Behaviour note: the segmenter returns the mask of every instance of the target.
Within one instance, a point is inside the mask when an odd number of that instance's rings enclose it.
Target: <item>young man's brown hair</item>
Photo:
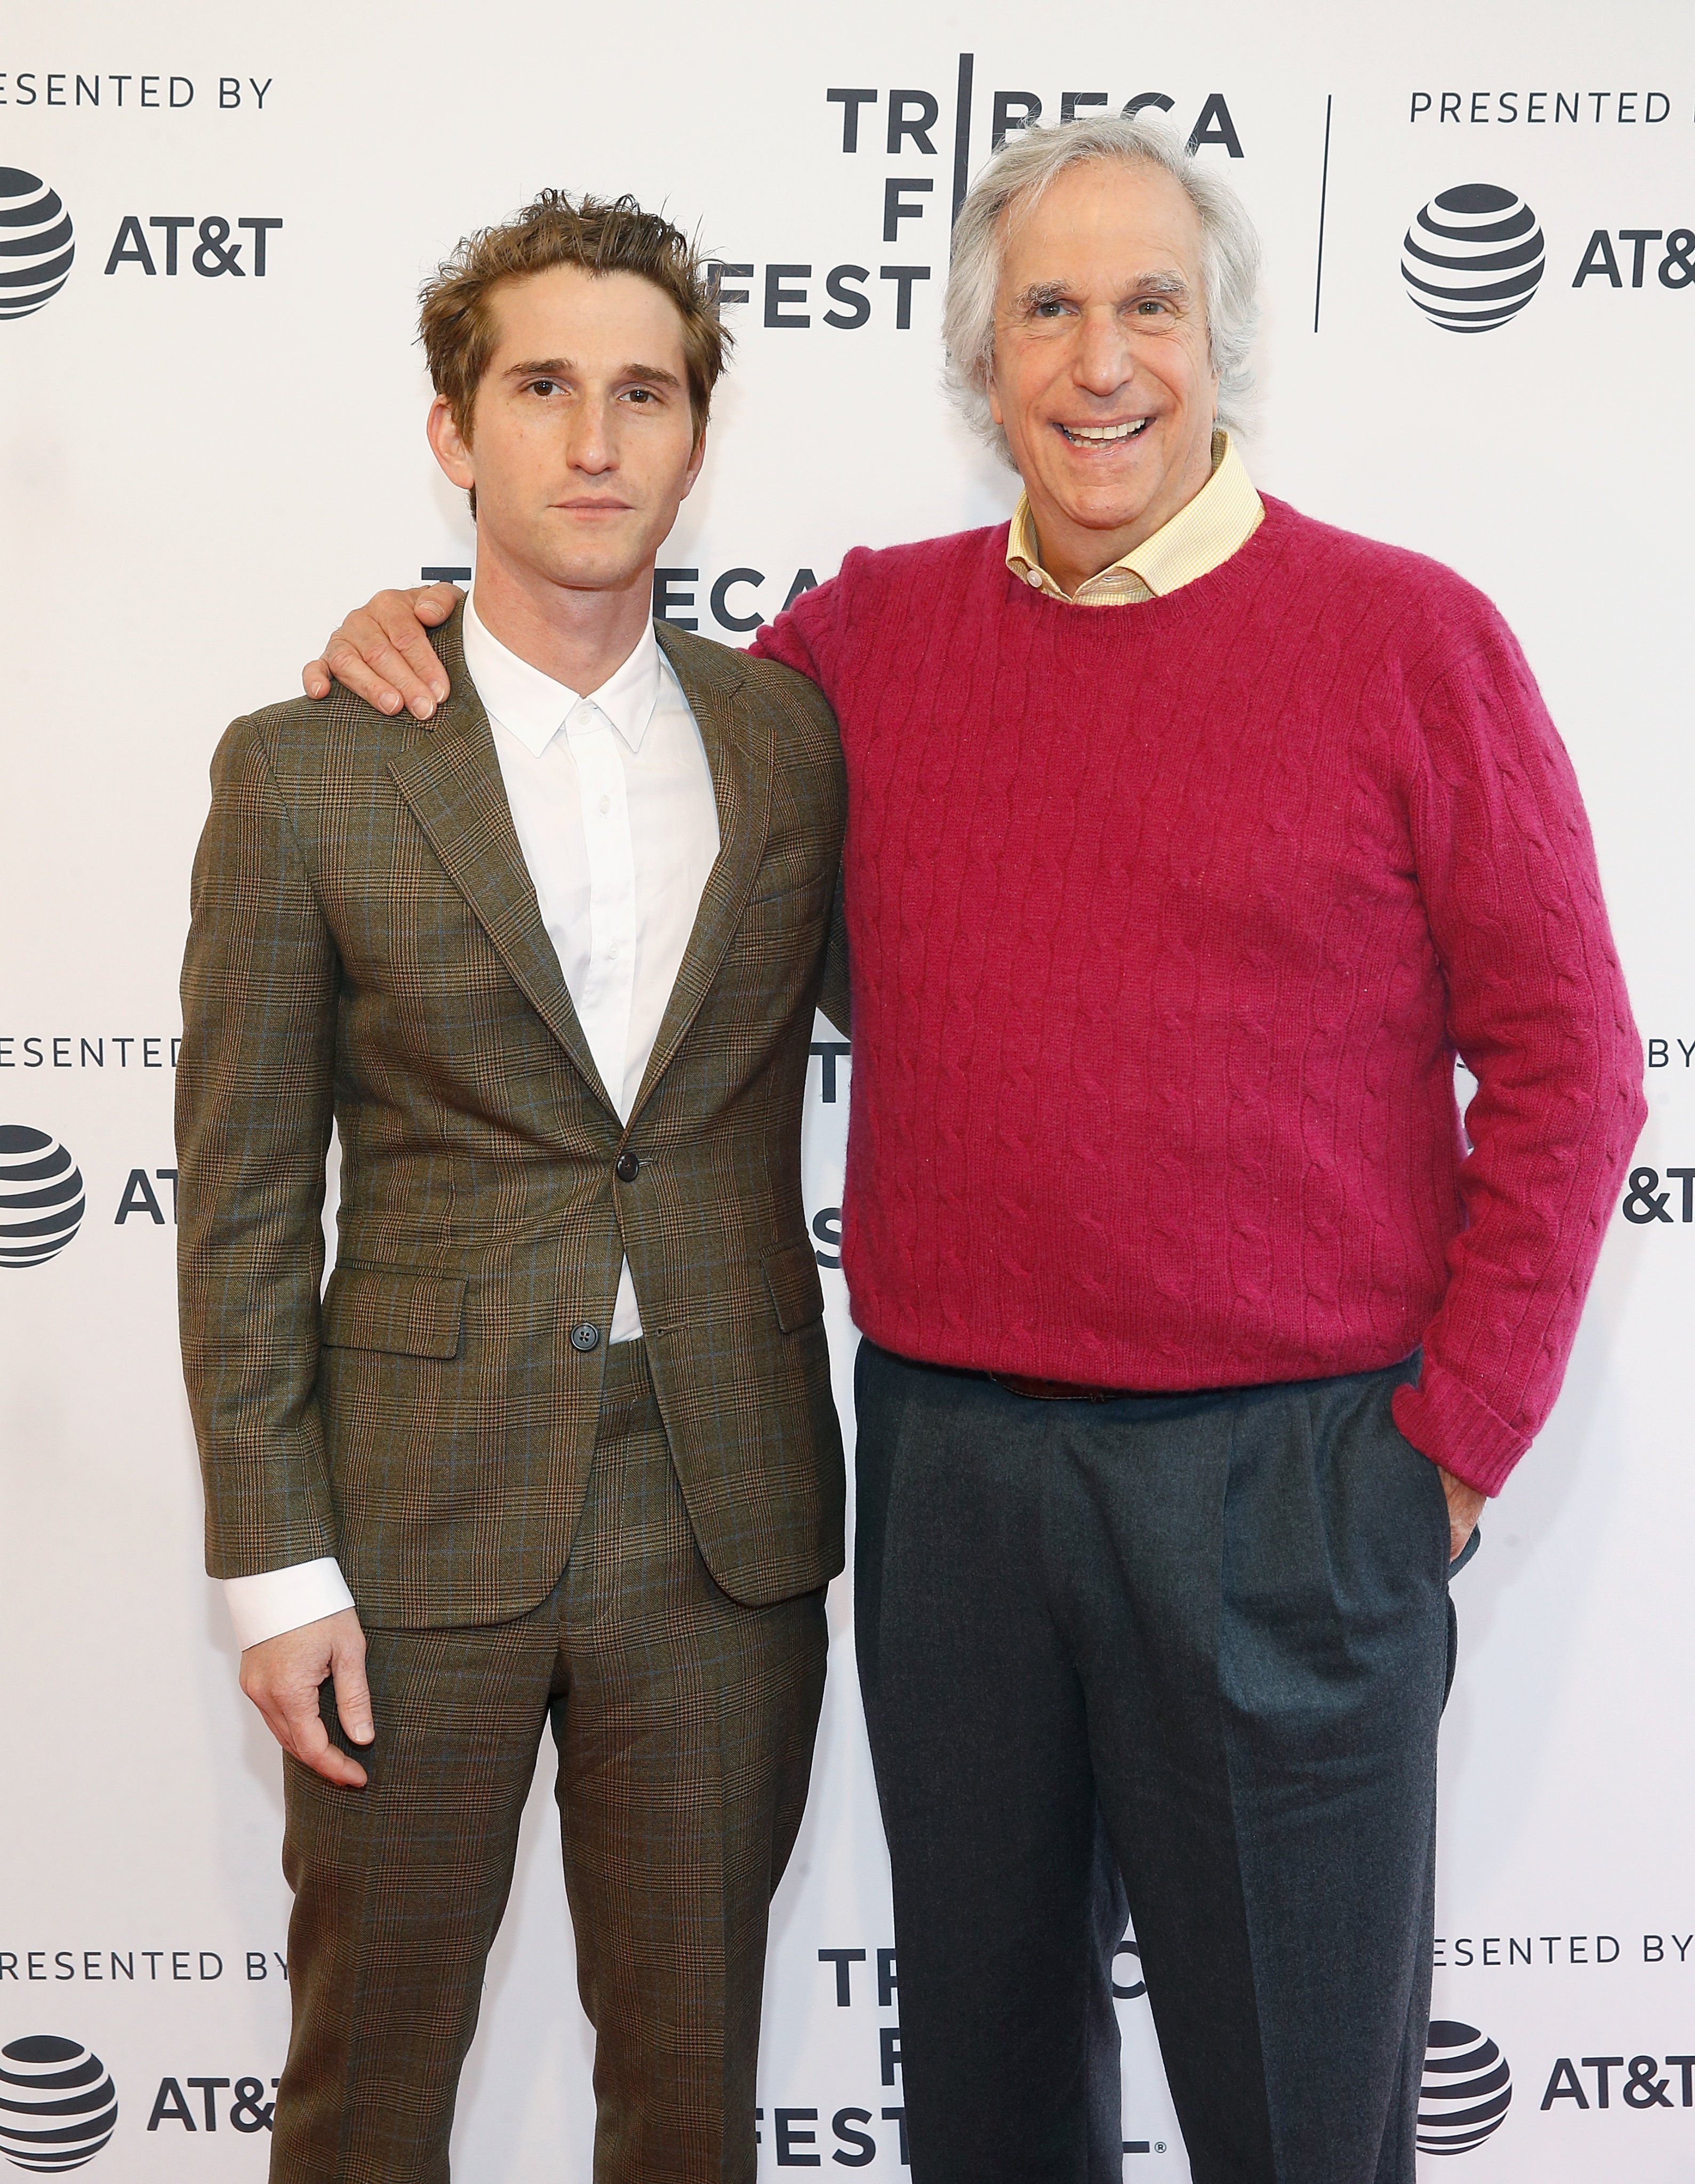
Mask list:
[[[447,401],[461,434],[470,441],[475,396],[497,341],[490,298],[499,284],[562,266],[577,266],[595,276],[624,271],[649,281],[672,301],[679,315],[695,442],[705,430],[712,393],[732,340],[720,325],[700,253],[683,232],[660,215],[646,212],[627,194],[609,201],[548,188],[510,221],[467,236],[421,289],[420,332],[435,391]]]

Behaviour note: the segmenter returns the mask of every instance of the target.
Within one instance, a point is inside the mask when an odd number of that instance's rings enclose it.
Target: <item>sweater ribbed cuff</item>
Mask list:
[[[1397,1427],[1413,1446],[1461,1481],[1489,1496],[1496,1495],[1530,1445],[1528,1438],[1505,1421],[1458,1379],[1427,1362],[1419,1384],[1397,1387],[1391,1408]]]

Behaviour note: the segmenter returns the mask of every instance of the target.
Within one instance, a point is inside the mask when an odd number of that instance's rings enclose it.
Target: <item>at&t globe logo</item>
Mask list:
[[[35,1267],[56,1256],[77,1234],[86,1206],[83,1180],[70,1152],[48,1134],[25,1124],[0,1125],[0,1268]]]
[[[61,290],[68,276],[75,256],[72,223],[57,192],[38,177],[16,167],[0,167],[0,319],[17,319],[39,309]]]
[[[118,2100],[114,2081],[99,2059],[77,2041],[51,2035],[36,2035],[17,2039],[0,2049],[0,2148],[16,2166],[34,2173],[59,2174],[85,2165],[109,2143],[118,2116]]]
[[[1531,301],[1545,267],[1544,238],[1533,210],[1514,192],[1490,184],[1471,184],[1442,191],[1417,214],[1403,240],[1401,270],[1411,300],[1437,326],[1456,332],[1490,331],[1504,324]]]
[[[1510,2105],[1512,2089],[1508,2065],[1495,2042],[1474,2027],[1455,2020],[1435,2020],[1430,2025],[1417,2118],[1417,2145],[1424,2153],[1452,2156],[1472,2151],[1497,2130]]]

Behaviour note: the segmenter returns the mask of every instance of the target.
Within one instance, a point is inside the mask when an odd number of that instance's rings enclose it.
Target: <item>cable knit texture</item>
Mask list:
[[[1220,569],[1168,596],[1118,610],[1078,609],[1031,592],[1006,570],[1006,526],[847,557],[839,573],[761,632],[755,649],[811,675],[839,715],[850,787],[845,871],[855,1045],[843,1254],[856,1322],[878,1345],[916,1360],[1151,1391],[1280,1382],[1383,1367],[1424,1345],[1421,1380],[1397,1392],[1396,1421],[1413,1445],[1483,1490],[1497,1490],[1554,1401],[1611,1207],[1642,1121],[1641,1058],[1574,772],[1519,648],[1489,601],[1439,564],[1318,524],[1268,496],[1262,528]],[[1480,1082],[1463,1134],[1453,1089],[1456,1050]]]

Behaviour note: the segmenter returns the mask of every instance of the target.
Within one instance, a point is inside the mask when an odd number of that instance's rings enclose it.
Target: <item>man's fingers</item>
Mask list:
[[[326,656],[337,677],[358,690],[360,687],[344,667],[345,647],[357,655],[365,672],[380,679],[382,688],[393,691],[417,718],[429,718],[438,699],[447,694],[447,678],[412,608],[413,593],[402,592],[379,593],[366,607],[348,616],[337,632]],[[392,711],[398,708],[386,705],[382,710]]]
[[[447,619],[462,596],[456,586],[444,582],[432,584],[411,594],[415,615],[419,621],[431,627],[436,627]]]
[[[305,1697],[283,1694],[262,1686],[247,1691],[279,1747],[329,1780],[348,1786],[363,1786],[365,1772],[331,1742],[320,1715],[315,1691]]]
[[[365,652],[367,662],[394,681],[415,713],[419,711],[413,691],[387,660],[375,658],[362,642],[365,622],[373,623],[429,698],[438,702],[448,696],[449,680],[430,644],[426,628],[443,621],[460,597],[454,587],[445,583],[425,588],[384,591],[376,595],[360,616],[350,616],[341,632]]]
[[[340,683],[385,714],[393,715],[401,710],[404,699],[391,679],[371,666],[359,647],[338,632],[327,643],[323,658],[326,670]],[[384,646],[381,649],[392,654],[392,649]]]
[[[431,586],[380,592],[365,606],[349,615],[332,637],[322,655],[306,664],[302,675],[303,688],[314,699],[327,695],[332,678],[390,716],[404,707],[420,720],[428,719],[450,691],[447,675],[428,640],[427,629],[445,621],[462,596],[453,584],[438,583]]]
[[[315,1707],[307,1714],[290,1721],[290,1736],[279,1740],[298,1760],[325,1780],[338,1786],[365,1787],[368,1779],[365,1769],[332,1742]]]
[[[362,1638],[359,1644],[339,1652],[334,1662],[333,1676],[337,1709],[343,1729],[352,1741],[361,1746],[373,1741],[374,1733],[369,1691],[364,1664],[364,1647]]]
[[[1486,1496],[1439,1465],[1438,1470],[1448,1509],[1451,1541],[1451,1560],[1456,1560],[1465,1547],[1486,1505]]]
[[[365,1769],[333,1743],[321,1719],[321,1687],[326,1677],[334,1678],[338,1715],[351,1739],[366,1744],[371,1740],[371,1707],[365,1671],[365,1642],[355,1609],[351,1606],[254,1644],[243,1652],[239,1680],[242,1691],[258,1708],[279,1745],[329,1782],[348,1787],[363,1787],[367,1779]]]
[[[247,1646],[240,1660],[240,1686],[265,1717],[265,1724],[283,1750],[341,1789],[364,1789],[365,1770],[337,1746],[323,1726],[323,1679],[332,1677],[337,1695],[337,1715],[354,1744],[371,1741],[371,1696],[365,1679],[365,1632],[358,1625],[358,1609],[340,1607],[335,1612]]]
[[[434,705],[447,698],[449,686],[446,674],[431,646],[427,631],[414,615],[409,612],[398,629],[390,627],[388,632],[392,650],[403,660],[432,710]],[[418,710],[410,688],[404,692],[415,713]]]

